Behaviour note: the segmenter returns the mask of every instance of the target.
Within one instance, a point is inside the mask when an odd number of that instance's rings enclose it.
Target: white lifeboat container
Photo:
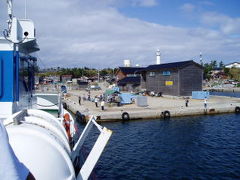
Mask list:
[[[15,153],[19,160],[25,164],[29,169],[36,179],[41,180],[66,179],[75,179],[75,173],[74,168],[71,161],[70,155],[71,151],[69,146],[67,137],[62,125],[55,117],[43,111],[39,110],[28,110],[16,113],[4,122],[8,133],[10,143]]]

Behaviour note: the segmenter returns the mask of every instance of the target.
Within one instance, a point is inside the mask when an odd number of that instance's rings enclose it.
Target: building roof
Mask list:
[[[138,76],[136,77],[126,77],[118,81],[117,83],[119,86],[127,84],[131,84],[140,85],[141,78]]]
[[[238,62],[235,62],[225,65],[225,68],[240,68],[240,63]]]
[[[233,62],[225,65],[226,66],[237,64],[240,64],[240,62]]]
[[[141,67],[119,67],[119,71],[123,72],[125,74],[133,74],[140,70],[143,70],[145,68]]]
[[[156,65],[151,65],[146,68],[145,67],[145,71],[154,70],[162,69],[166,69],[177,68],[177,69],[182,68],[188,65],[193,63],[197,65],[202,68],[203,67],[192,60],[188,60],[190,61],[184,61],[169,63],[162,64]]]

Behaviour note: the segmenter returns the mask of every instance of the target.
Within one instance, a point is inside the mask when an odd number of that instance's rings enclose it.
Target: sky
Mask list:
[[[199,62],[199,54],[202,53],[203,57],[203,62],[207,63],[213,60],[222,61],[226,64],[236,61],[240,61],[240,0],[40,0],[27,0],[27,17],[34,21],[37,32],[37,40],[41,50],[37,54],[40,67],[44,68],[51,67],[81,67],[102,68],[123,66],[123,59],[130,59],[132,65],[148,66],[156,62],[156,52],[158,48],[161,53],[161,63],[166,63],[193,59],[194,61]],[[7,10],[5,0],[0,0],[0,31],[7,27],[6,23],[7,17]],[[24,14],[25,0],[13,0],[14,6],[14,15],[19,18],[24,18]]]

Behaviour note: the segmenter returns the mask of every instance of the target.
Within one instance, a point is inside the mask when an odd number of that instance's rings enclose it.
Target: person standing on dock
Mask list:
[[[120,96],[117,95],[116,97],[116,101],[118,108],[120,106],[121,100]]]
[[[96,95],[94,101],[95,102],[95,106],[98,107],[98,97]]]
[[[78,101],[79,101],[79,105],[81,105],[81,96],[79,96]]]
[[[189,100],[187,98],[185,101],[185,106],[188,107]]]
[[[207,110],[207,98],[205,96],[204,103],[204,109]]]
[[[88,101],[91,101],[91,94],[89,89],[88,94]]]
[[[103,99],[101,102],[101,108],[103,112],[104,110],[105,101]]]

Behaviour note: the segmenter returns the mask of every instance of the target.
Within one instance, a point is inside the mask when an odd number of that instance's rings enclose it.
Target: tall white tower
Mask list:
[[[124,67],[131,67],[131,61],[129,59],[125,59],[127,60],[124,60]]]
[[[161,54],[159,48],[156,53],[156,64],[160,64],[161,62]]]

